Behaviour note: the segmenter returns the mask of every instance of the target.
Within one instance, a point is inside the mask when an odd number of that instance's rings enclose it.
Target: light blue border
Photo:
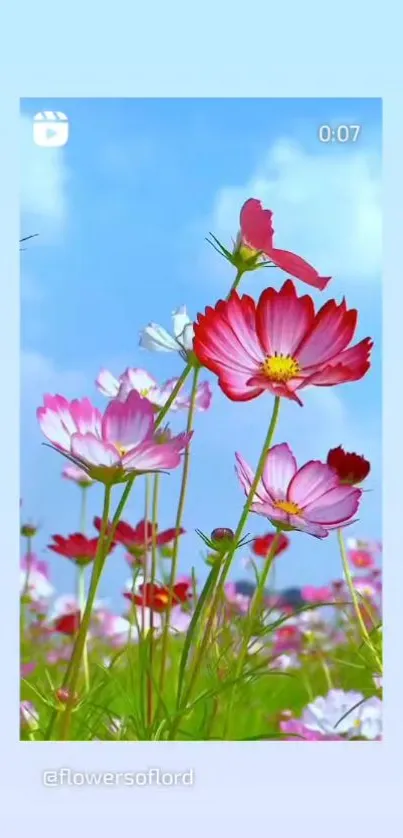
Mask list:
[[[19,61],[15,62],[14,45],[7,44],[2,77],[10,80],[2,98],[0,136],[0,278],[1,282],[0,331],[2,478],[0,486],[3,651],[1,697],[1,769],[3,800],[0,819],[5,819],[6,834],[71,837],[73,828],[80,837],[87,829],[110,835],[110,829],[148,830],[148,835],[202,836],[211,826],[216,834],[251,830],[315,836],[378,834],[382,826],[388,836],[400,835],[402,771],[402,674],[401,629],[403,570],[401,541],[403,450],[401,439],[401,347],[403,300],[403,274],[401,265],[403,172],[402,159],[403,118],[402,85],[389,58],[398,53],[397,26],[386,35],[376,14],[373,19],[366,3],[352,5],[340,0],[335,8],[316,4],[310,15],[306,4],[275,13],[270,5],[250,2],[238,9],[235,4],[204,2],[199,6],[171,2],[156,10],[154,3],[142,9],[127,3],[113,3],[113,21],[103,16],[99,6],[69,2],[66,17],[62,6],[39,1],[22,12],[17,34]],[[300,743],[94,743],[40,744],[18,743],[18,645],[19,391],[18,124],[19,96],[44,97],[144,96],[384,96],[385,257],[384,262],[384,498],[386,686],[384,743],[320,743],[310,746]],[[46,789],[41,786],[42,770],[66,766],[84,770],[139,770],[152,764],[171,769],[195,768],[196,785],[188,789]]]

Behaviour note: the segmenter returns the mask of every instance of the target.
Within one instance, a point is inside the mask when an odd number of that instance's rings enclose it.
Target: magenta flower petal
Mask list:
[[[129,394],[126,401],[113,400],[108,405],[105,411],[102,422],[102,435],[105,440],[116,444],[124,448],[129,448],[140,444],[152,436],[154,421],[154,409],[150,402],[133,390]]]
[[[297,463],[287,443],[274,446],[270,449],[267,456],[263,472],[263,483],[269,495],[273,500],[286,498],[288,487],[297,470]]]
[[[84,398],[80,400],[73,400],[70,405],[70,414],[79,434],[84,435],[88,433],[100,436],[102,418],[100,412],[93,406],[88,398]]]
[[[235,453],[237,464],[235,468],[236,473],[246,495],[250,492],[254,477],[254,473],[240,453]],[[262,504],[268,502],[271,504],[272,500],[261,480],[260,480],[255,493],[254,498]]]
[[[326,525],[335,525],[351,518],[357,511],[362,491],[348,485],[344,485],[333,488],[314,501],[305,506],[304,511],[306,518],[313,522]]]
[[[265,353],[272,355],[276,354],[287,356],[293,356],[297,348],[312,325],[314,321],[315,314],[313,300],[308,296],[298,297],[294,286],[290,281],[286,288],[286,293],[280,294],[272,288],[266,289],[262,294],[257,305],[256,316],[256,329]]]
[[[329,466],[319,461],[311,461],[299,469],[290,483],[288,491],[288,499],[303,508],[315,502],[331,489],[339,485],[340,481],[337,475]]]
[[[292,527],[299,531],[309,534],[317,538],[324,538],[328,536],[328,529],[318,523],[305,519],[295,515],[290,515],[288,518],[288,524]]]

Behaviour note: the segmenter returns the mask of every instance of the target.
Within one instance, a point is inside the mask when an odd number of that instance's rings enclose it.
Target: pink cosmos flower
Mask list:
[[[332,602],[333,598],[333,592],[330,586],[322,586],[318,587],[314,586],[304,586],[301,590],[301,594],[304,601],[308,603],[327,603]]]
[[[251,508],[253,512],[267,517],[274,525],[282,529],[305,532],[319,538],[327,537],[330,530],[342,527],[352,522],[352,517],[357,511],[362,491],[349,485],[342,485],[337,475],[327,464],[317,461],[310,461],[298,470],[295,458],[287,443],[272,447],[267,455],[262,476],[257,488]],[[254,477],[254,473],[238,452],[236,456],[237,463],[236,472],[246,494],[249,495]]]
[[[26,678],[31,674],[32,674],[36,667],[37,666],[35,662],[27,662],[25,663],[21,663],[20,668],[21,679],[22,678]]]
[[[299,256],[291,252],[272,247],[274,232],[272,224],[272,211],[263,209],[261,202],[257,199],[251,197],[243,205],[240,215],[240,239],[241,243],[252,250],[259,251],[276,266],[292,276],[322,291],[330,281],[331,277],[321,277],[312,266]]]
[[[111,399],[116,398],[120,400],[125,400],[130,392],[134,390],[147,399],[158,408],[162,408],[165,404],[178,382],[177,378],[171,379],[161,385],[144,369],[129,368],[117,379],[106,369],[101,370],[95,383],[101,393]],[[212,394],[211,388],[208,382],[203,382],[197,386],[195,406],[197,411],[205,411],[211,406]],[[177,411],[183,409],[189,409],[191,401],[189,395],[181,391],[172,404],[170,410]]]
[[[84,488],[93,484],[93,481],[83,469],[79,467],[74,465],[70,465],[65,467],[62,472],[62,476],[66,479],[68,479],[74,482],[83,488]]]
[[[113,400],[109,403],[103,415],[87,398],[70,402],[60,395],[44,397],[44,406],[37,409],[37,416],[42,431],[53,447],[82,469],[93,479],[110,485],[127,480],[132,475],[176,468],[180,463],[182,453],[190,442],[191,434],[183,433],[171,438],[154,429],[155,413],[152,404],[133,390],[125,401]]]
[[[298,297],[293,282],[288,279],[279,291],[269,288],[263,291],[257,304],[251,297],[233,292],[227,301],[219,301],[214,308],[207,307],[204,314],[199,314],[195,325],[194,352],[200,363],[217,375],[220,387],[228,398],[234,401],[248,401],[266,392],[301,403],[297,391],[308,386],[332,386],[361,379],[369,369],[372,341],[369,337],[347,349],[356,331],[357,310],[348,310],[344,299],[339,306],[334,300],[328,301],[315,315],[314,302],[309,296]]]

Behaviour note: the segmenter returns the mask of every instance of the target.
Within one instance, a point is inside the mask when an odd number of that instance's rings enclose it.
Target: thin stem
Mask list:
[[[96,556],[94,562],[87,600],[83,616],[80,624],[69,665],[66,674],[63,687],[68,690],[68,697],[62,720],[61,739],[65,741],[68,737],[71,717],[75,698],[75,692],[81,660],[88,631],[94,603],[98,586],[108,551],[108,541],[107,537],[111,494],[111,486],[105,486],[104,503],[103,508],[101,529]]]
[[[189,475],[190,463],[190,451],[188,446],[184,453],[181,485],[175,524],[175,537],[168,585],[169,589],[168,594],[169,598],[164,627],[162,641],[161,663],[159,693],[161,697],[164,688],[166,669],[166,663],[169,639],[169,626],[170,618],[173,602],[173,587],[176,578],[179,554],[179,546],[180,532],[183,516]],[[197,393],[198,381],[200,373],[200,368],[195,368],[194,371],[187,421],[186,433],[192,432],[195,410]]]
[[[148,551],[149,547],[148,538],[148,524],[150,516],[149,512],[150,502],[150,476],[146,474],[145,487],[144,512],[145,528],[145,552],[144,557],[143,580],[143,587],[148,581]],[[141,606],[141,637],[139,638],[139,642],[143,642],[145,635],[145,604],[144,589]]]
[[[84,566],[77,565],[77,595],[80,614],[80,621],[82,620],[85,608],[86,600],[86,587],[85,583],[86,571]],[[87,493],[88,487],[84,485],[81,488],[80,531],[84,535],[86,531],[87,503]],[[88,692],[90,687],[89,670],[88,653],[87,638],[85,638],[83,653],[83,664],[85,691]]]
[[[154,428],[158,428],[161,423],[170,409],[172,405],[189,375],[192,369],[194,368],[192,363],[188,362],[183,371],[170,395],[167,400],[165,404],[161,409],[158,414],[156,418]]]
[[[77,564],[77,594],[80,616],[80,623],[83,618],[86,602],[85,579],[85,567]],[[85,687],[85,691],[88,692],[90,687],[88,657],[87,638],[85,638],[83,650],[83,666]]]
[[[260,575],[257,586],[251,601],[247,621],[247,625],[236,669],[235,679],[237,680],[241,674],[245,663],[254,626],[262,601],[264,598],[265,586],[274,561],[280,537],[280,532],[277,528],[276,534],[274,538],[263,569]],[[230,722],[236,691],[236,683],[231,690],[227,706],[227,710],[224,728],[223,736],[225,739]]]
[[[245,272],[243,268],[237,270],[237,272],[234,280],[231,287],[227,298],[229,298],[234,291],[236,291],[239,285],[241,280],[244,273]]]
[[[375,650],[362,616],[357,594],[355,590],[347,557],[342,530],[338,529],[337,534],[344,574],[349,590],[357,619],[363,640],[370,649],[379,668],[379,671],[382,672],[382,664]]]
[[[150,578],[151,590],[153,590],[155,583],[157,563],[157,535],[158,513],[159,487],[159,474],[154,475],[154,483],[152,505],[152,536],[151,559]],[[150,729],[153,721],[154,706],[153,685],[154,649],[154,611],[151,607],[150,612],[149,650],[149,666],[147,676],[147,721]]]
[[[228,575],[237,546],[243,532],[256,491],[262,475],[268,452],[271,446],[279,416],[280,402],[280,397],[275,397],[271,419],[257,466],[255,475],[251,485],[250,491],[245,502],[234,536],[233,543],[225,557],[216,586],[213,585],[211,594],[212,598],[210,616],[214,614],[217,610],[225,581]],[[207,621],[204,632],[200,641],[199,650],[207,647],[213,621],[210,617]],[[191,689],[188,687],[185,693],[185,699],[181,703],[183,707],[189,699],[194,684],[196,679],[196,667],[194,667],[193,674],[191,680]],[[200,654],[197,654],[197,661],[201,661]],[[207,581],[210,582],[211,573]]]

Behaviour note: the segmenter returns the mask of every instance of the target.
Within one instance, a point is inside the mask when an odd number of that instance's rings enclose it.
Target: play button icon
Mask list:
[[[69,136],[69,124],[67,116],[63,112],[47,111],[36,113],[33,123],[33,138],[36,145],[44,147],[53,148],[62,147],[67,143]]]

